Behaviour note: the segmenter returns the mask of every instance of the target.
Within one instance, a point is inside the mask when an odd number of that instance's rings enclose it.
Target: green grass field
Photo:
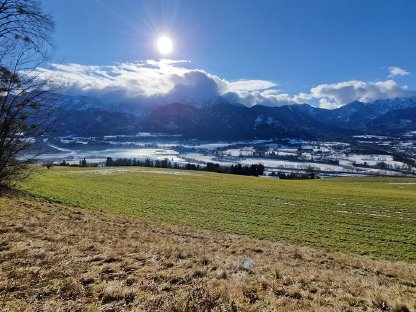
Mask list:
[[[388,178],[341,178],[295,181],[187,171],[161,170],[150,168],[69,168],[55,167],[50,170],[42,169],[29,180],[22,184],[21,188],[35,194],[70,205],[124,214],[165,222],[246,235],[258,238],[326,248],[330,250],[368,255],[383,259],[416,262],[416,179]]]

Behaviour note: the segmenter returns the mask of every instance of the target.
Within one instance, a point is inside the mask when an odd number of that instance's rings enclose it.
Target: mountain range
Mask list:
[[[240,104],[230,103],[220,97],[210,103],[197,107],[189,104],[175,103],[156,107],[152,110],[128,110],[134,106],[113,105],[111,109],[92,98],[82,97],[62,96],[57,113],[54,134],[74,134],[86,136],[117,134],[135,134],[139,132],[153,132],[171,134],[180,134],[187,138],[208,139],[264,139],[290,137],[295,137],[309,139],[344,138],[359,134],[390,135],[399,135],[412,131],[416,131],[416,97],[379,100],[371,103],[354,102],[339,108],[331,110],[314,107],[307,104],[289,105],[278,107],[270,107],[258,105],[247,107]]]

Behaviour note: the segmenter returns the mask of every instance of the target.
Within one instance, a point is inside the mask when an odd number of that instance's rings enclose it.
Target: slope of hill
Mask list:
[[[387,113],[374,119],[367,124],[368,129],[371,129],[372,132],[377,133],[385,134],[386,133],[394,135],[416,130],[416,106],[412,107],[394,110]]]
[[[276,243],[217,232],[212,232],[138,220],[130,217],[71,207],[38,199],[21,194],[0,196],[0,305],[2,311],[223,311],[332,311],[414,311],[416,307],[416,266],[409,264],[373,260],[367,257],[355,256],[281,243]]]
[[[336,123],[344,128],[353,129],[364,132],[368,131],[373,133],[373,130],[370,124],[374,120],[383,116],[388,116],[389,113],[397,110],[408,109],[406,108],[416,107],[416,97],[411,98],[402,98],[379,100],[371,103],[353,102],[340,108],[333,110],[323,110],[319,117],[332,124]],[[381,130],[381,132],[389,132],[391,128],[387,127]],[[396,122],[392,120],[393,123]]]
[[[267,178],[239,176],[196,171],[132,167],[96,168],[84,168],[56,167],[51,170],[45,169],[21,186],[33,193],[73,205],[119,213],[170,223],[247,235],[252,237],[326,248],[330,250],[369,255],[383,259],[416,262],[416,251],[410,242],[414,241],[416,216],[415,197],[416,184],[414,179],[382,178],[347,178],[308,180],[282,180]]]
[[[358,133],[378,134],[382,135],[401,134],[412,130],[416,127],[416,123],[413,118],[400,118],[396,115],[409,113],[413,117],[413,111],[416,106],[416,98],[381,100],[370,103],[354,102],[337,109],[331,110],[316,108],[306,104],[277,107],[268,107],[257,105],[250,108],[243,106],[236,106],[223,102],[198,109],[185,105],[168,105],[157,108],[145,119],[143,126],[150,131],[174,133],[179,133],[187,136],[213,139],[224,138],[268,138],[299,137],[308,139],[315,138],[329,139],[334,138],[345,138]],[[192,114],[188,114],[191,109]]]
[[[139,130],[139,123],[141,119],[135,116],[120,112],[111,112],[99,109],[89,108],[88,109],[78,110],[61,109],[57,111],[53,125],[53,133],[56,135],[60,135],[75,134],[83,136],[96,136],[112,134],[136,134]]]
[[[197,109],[189,105],[177,104],[166,105],[156,109],[147,117],[142,125],[148,131],[162,132],[176,134],[183,134],[188,137],[208,139],[233,139],[299,137],[308,138],[318,138],[346,136],[356,133],[354,131],[337,127],[326,122],[322,122],[306,114],[295,106],[286,106],[273,108],[258,105],[250,108],[222,103]]]

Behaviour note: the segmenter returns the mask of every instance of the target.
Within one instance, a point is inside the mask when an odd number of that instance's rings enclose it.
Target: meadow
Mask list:
[[[404,262],[393,262],[314,248],[255,239],[242,235],[227,234],[223,232],[203,230],[134,218],[124,214],[117,214],[68,206],[31,196],[26,193],[14,192],[0,196],[0,311],[38,311],[53,312],[76,311],[115,311],[212,312],[333,311],[376,311],[411,312],[416,311],[416,265]]]
[[[27,181],[20,185],[21,189],[55,202],[71,206],[120,214],[147,220],[243,235],[258,239],[285,242],[302,246],[317,247],[324,250],[367,255],[375,258],[396,261],[416,262],[416,179],[406,178],[338,178],[311,180],[282,180],[260,177],[251,177],[191,171],[124,167],[110,168],[86,168],[54,167],[49,170],[42,168]]]

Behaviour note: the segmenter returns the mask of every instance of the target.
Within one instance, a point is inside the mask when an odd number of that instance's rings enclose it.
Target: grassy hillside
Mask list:
[[[59,202],[84,208],[127,214],[146,219],[246,235],[257,238],[325,248],[332,250],[373,256],[382,259],[416,262],[416,179],[380,178],[346,178],[292,181],[199,172],[134,168],[54,168],[50,170],[43,169],[21,187],[25,190]]]
[[[252,239],[244,236],[227,234],[140,220],[127,216],[77,208],[15,195],[11,196],[0,196],[0,311],[43,311],[47,312],[66,311],[181,311],[185,312],[220,311],[382,311],[403,312],[416,311],[416,264],[373,260],[365,256],[354,256],[306,247],[297,247],[289,244]]]

